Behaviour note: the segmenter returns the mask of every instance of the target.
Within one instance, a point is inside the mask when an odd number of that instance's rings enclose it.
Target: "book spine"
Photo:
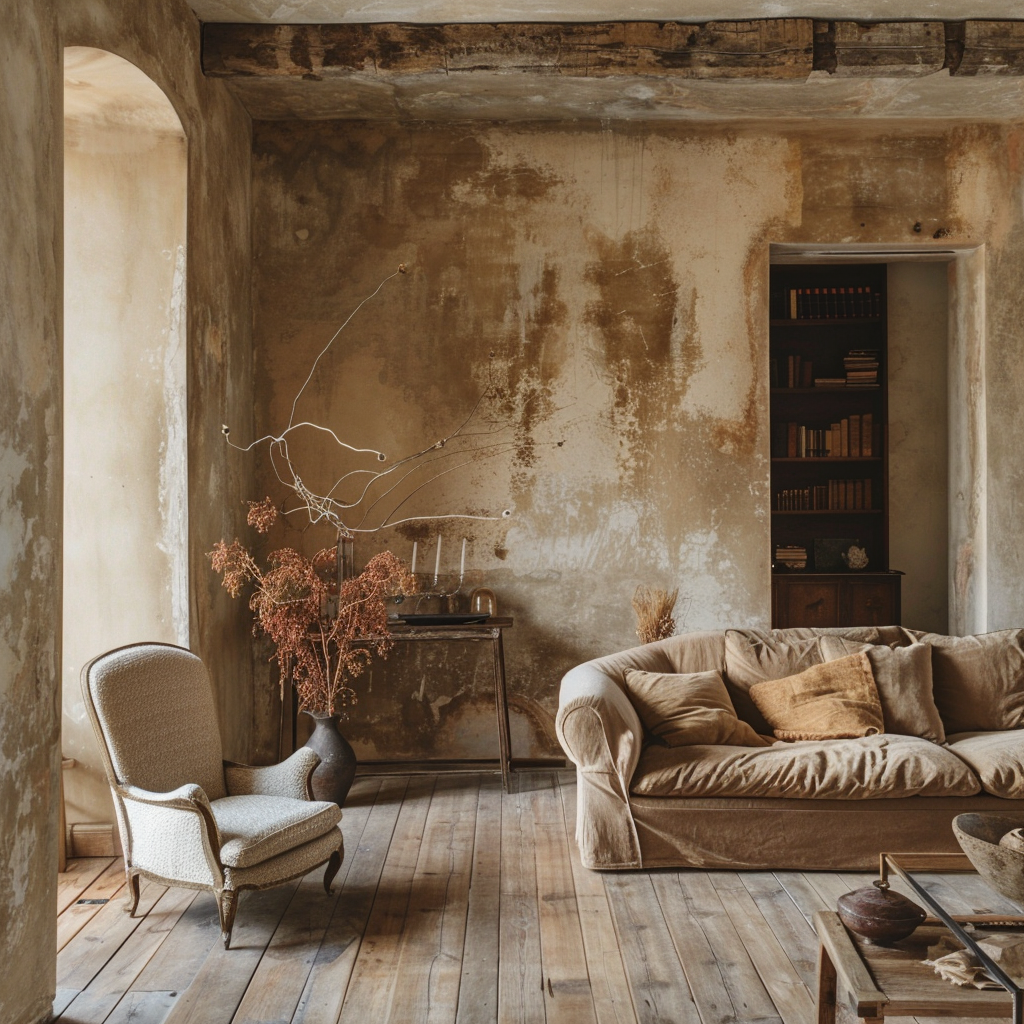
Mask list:
[[[849,457],[849,419],[843,418],[840,423],[841,433],[841,442],[840,451],[841,457]]]
[[[795,458],[797,455],[797,425],[794,421],[787,424],[787,458]]]
[[[861,420],[860,415],[854,414],[849,417],[849,453],[851,457],[859,457],[861,454]]]
[[[873,441],[873,413],[866,413],[862,415],[861,432],[861,452],[864,457],[873,457],[874,448]]]
[[[872,482],[870,478],[866,478],[864,481],[864,509],[873,509],[872,492]]]

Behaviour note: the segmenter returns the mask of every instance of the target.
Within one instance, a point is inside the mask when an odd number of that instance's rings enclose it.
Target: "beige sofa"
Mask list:
[[[562,681],[556,725],[560,743],[578,770],[577,836],[583,863],[594,870],[680,866],[745,869],[871,869],[881,851],[956,851],[951,818],[964,811],[1024,812],[1024,630],[1009,630],[973,638],[953,638],[890,627],[831,630],[715,631],[685,634],[586,663],[568,672]],[[738,716],[761,734],[770,731],[746,692],[752,678],[780,678],[828,658],[835,637],[882,657],[882,649],[927,644],[931,679],[888,683],[911,714],[920,709],[926,720],[942,722],[938,735],[884,734],[845,739],[774,742],[767,747],[664,746],[646,734],[624,684],[629,669],[661,673],[721,672]]]

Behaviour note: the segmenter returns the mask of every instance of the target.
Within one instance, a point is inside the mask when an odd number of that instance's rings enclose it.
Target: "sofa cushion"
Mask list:
[[[768,679],[777,679],[797,674],[823,661],[816,636],[789,640],[776,638],[761,630],[726,630],[725,639],[726,684],[739,717],[750,724],[760,734],[770,734],[772,730],[750,697],[749,690],[752,685]]]
[[[1006,731],[952,734],[948,740],[949,749],[968,764],[978,777],[984,791],[995,796],[1010,799],[1024,799],[1024,729]]]
[[[1012,629],[974,636],[956,637],[925,633],[919,640],[932,646],[932,665],[934,698],[947,734],[973,732],[1012,730],[1024,725],[1024,629]]]
[[[859,643],[838,636],[822,636],[819,641],[822,654],[827,663],[857,652],[866,653],[881,701],[886,732],[917,736],[940,743],[946,739],[943,724],[933,697],[932,654],[930,646],[918,643],[897,648]]]
[[[911,632],[899,626],[884,626],[834,627],[793,627],[785,629],[774,629],[769,634],[773,639],[787,641],[812,639],[824,636],[839,637],[859,643],[892,646],[904,646],[914,642]]]
[[[629,697],[646,728],[670,746],[701,744],[727,744],[743,746],[767,746],[768,742],[757,735],[748,724],[738,719],[720,673],[716,671],[684,674],[668,674],[629,670],[626,674],[626,686]]]
[[[222,844],[220,854],[222,864],[236,868],[250,867],[331,831],[341,819],[341,811],[337,804],[327,801],[308,801],[285,797],[254,795],[227,796],[210,802]]]
[[[970,796],[980,792],[980,783],[966,763],[946,748],[916,737],[884,734],[853,739],[776,743],[766,748],[744,748],[717,746],[692,746],[672,748],[652,745],[643,751],[629,790],[638,796],[715,797],[780,797],[802,799],[872,799],[923,796]]]
[[[884,721],[878,693],[866,654],[860,653],[815,666],[793,676],[754,684],[749,691],[752,700],[772,727],[775,737],[781,740],[820,740],[874,735],[884,732]]]

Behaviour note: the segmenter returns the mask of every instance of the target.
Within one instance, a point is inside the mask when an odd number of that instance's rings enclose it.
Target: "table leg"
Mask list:
[[[837,972],[825,948],[821,946],[819,950],[817,1007],[817,1024],[835,1024],[836,1018],[837,986]]]
[[[509,792],[511,751],[510,729],[506,685],[502,636],[501,629],[494,629],[492,635],[493,641],[495,698],[502,778],[504,791]]]

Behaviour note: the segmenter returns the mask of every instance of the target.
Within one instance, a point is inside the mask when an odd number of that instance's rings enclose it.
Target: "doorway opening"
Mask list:
[[[185,310],[187,146],[183,127],[168,97],[139,68],[113,53],[86,47],[68,47],[64,52],[64,491],[62,749],[75,765],[64,772],[68,852],[97,854],[117,845],[110,795],[78,685],[81,667],[100,652],[131,642],[150,640],[188,645],[186,390]]]

